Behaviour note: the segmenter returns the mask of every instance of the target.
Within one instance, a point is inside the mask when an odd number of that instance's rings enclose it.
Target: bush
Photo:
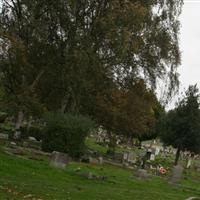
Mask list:
[[[7,113],[3,112],[0,111],[0,123],[4,123],[7,117]]]
[[[44,135],[42,143],[42,148],[43,150],[48,152],[57,151],[68,153],[71,157],[76,158],[80,157],[84,152],[85,148],[85,139],[90,132],[95,126],[94,122],[90,119],[86,117],[80,115],[64,114],[56,114],[50,113],[45,117],[46,125],[44,132]]]

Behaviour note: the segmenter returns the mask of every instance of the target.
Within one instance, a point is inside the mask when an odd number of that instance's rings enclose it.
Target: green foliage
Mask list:
[[[141,137],[145,134],[150,132],[155,123],[155,117],[153,108],[157,102],[157,98],[152,90],[148,88],[143,79],[139,79],[136,81],[130,82],[125,89],[121,88],[114,88],[111,90],[107,90],[106,93],[99,93],[97,100],[98,106],[96,116],[99,120],[99,123],[103,125],[105,129],[117,134],[120,134],[128,138]]]
[[[27,139],[29,137],[33,137],[37,139],[38,141],[42,140],[43,136],[43,128],[39,126],[35,126],[37,125],[33,126],[29,126],[31,127],[24,126],[20,128],[21,136],[22,139]]]
[[[6,115],[8,114],[4,112],[0,112],[0,123],[6,122],[5,121],[6,119],[8,115]]]
[[[9,122],[5,122],[5,123],[0,124],[0,130],[1,132],[9,134],[13,132],[14,128],[14,127],[13,123]]]
[[[137,1],[129,0],[124,1],[118,0],[113,1],[103,0],[88,0],[82,1],[68,0],[70,1],[62,0],[52,1],[46,0],[28,1],[12,0],[0,0],[1,9],[0,12],[0,56],[1,84],[5,92],[6,99],[12,111],[22,111],[27,115],[40,115],[42,111],[47,109],[51,111],[61,110],[68,112],[77,112],[89,114],[94,110],[95,100],[97,94],[113,86],[123,88],[133,81],[142,76],[150,85],[155,87],[158,78],[162,78],[167,75],[171,91],[175,88],[177,81],[177,76],[176,69],[180,62],[180,56],[178,42],[179,23],[178,18],[182,5],[182,0],[174,1],[170,0],[148,1],[141,0]]]
[[[42,142],[42,146],[43,150],[51,152],[55,150],[56,151],[65,152],[69,154],[70,156],[75,157],[79,157],[84,153],[85,147],[85,139],[95,126],[94,122],[90,119],[86,117],[80,115],[64,114],[56,113],[58,114],[52,113],[47,114],[47,115],[45,119],[46,123],[46,126],[44,132],[44,137]]]
[[[195,153],[199,153],[200,151],[200,119],[199,100],[199,96],[197,87],[196,86],[190,86],[186,92],[186,96],[182,99],[174,110],[169,111],[163,121],[163,127],[164,127],[162,135],[161,133],[161,138],[165,144],[170,145],[171,145],[175,148],[177,148],[182,151],[190,151]]]

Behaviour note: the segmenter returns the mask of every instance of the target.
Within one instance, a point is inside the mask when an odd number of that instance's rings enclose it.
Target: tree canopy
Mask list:
[[[194,86],[190,86],[186,92],[186,94],[184,98],[180,101],[175,109],[168,112],[163,124],[165,129],[161,136],[162,139],[166,145],[171,145],[175,148],[177,148],[177,153],[176,157],[175,164],[177,164],[180,152],[181,151],[189,151],[195,153],[199,153],[200,151],[200,113],[199,106],[200,104],[199,99],[199,95],[198,90],[196,85]]]
[[[16,114],[22,118],[22,112],[25,117],[32,115],[38,115],[46,110],[88,114],[91,115],[95,110],[98,105],[96,100],[99,94],[104,93],[115,88],[126,91],[129,86],[133,87],[135,81],[142,78],[148,86],[155,88],[158,79],[168,76],[169,84],[169,95],[177,84],[177,76],[176,69],[180,62],[180,55],[178,43],[179,23],[178,17],[181,11],[182,1],[160,0],[156,1],[130,0],[123,1],[119,0],[34,0],[0,0],[1,7],[0,16],[0,59],[1,83],[5,89],[5,93],[9,102]]]

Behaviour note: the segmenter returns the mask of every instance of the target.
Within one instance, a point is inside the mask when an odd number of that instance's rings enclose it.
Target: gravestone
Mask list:
[[[63,169],[65,168],[69,161],[69,156],[67,154],[59,152],[53,151],[55,152],[52,152],[50,159],[50,166]]]
[[[4,140],[8,140],[9,139],[9,135],[7,134],[0,133],[0,139]]]
[[[98,160],[99,160],[99,164],[102,165],[103,163],[103,157],[99,157]]]
[[[156,156],[159,155],[161,149],[159,148],[161,147],[156,146],[155,150],[155,154]]]
[[[179,165],[176,166],[175,165],[172,171],[172,175],[171,180],[172,183],[176,183],[180,182],[182,177],[183,171],[183,167]]]
[[[147,179],[149,176],[147,172],[147,170],[142,169],[138,169],[138,171],[136,173],[136,177],[140,179]]]
[[[128,160],[127,158],[128,163],[132,164],[136,163],[136,156],[133,152],[129,152],[128,155]]]
[[[29,142],[30,141],[34,141],[33,142],[37,141],[35,137],[28,137]]]
[[[155,161],[155,154],[153,152],[150,156],[150,160],[153,161]]]
[[[187,163],[186,169],[187,168],[188,170],[191,166],[192,164],[192,159],[190,158],[188,158]]]
[[[99,164],[99,163],[98,159],[91,157],[89,157],[89,163],[91,164],[95,164],[95,165]]]
[[[194,168],[196,172],[200,172],[200,165],[199,164],[195,164],[194,167]]]
[[[127,152],[123,154],[123,161],[127,161],[128,159],[128,153]]]

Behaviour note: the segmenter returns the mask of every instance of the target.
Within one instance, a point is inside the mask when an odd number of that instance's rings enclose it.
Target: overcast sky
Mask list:
[[[191,84],[193,84],[197,83],[199,88],[200,86],[200,0],[184,0],[183,13],[182,11],[181,18],[181,29],[180,42],[180,46],[182,53],[182,63],[179,69],[181,85],[180,86],[180,90],[182,90],[187,87]]]
[[[180,37],[180,47],[182,54],[182,63],[179,67],[178,71],[180,75],[179,79],[180,81],[180,89],[179,93],[180,93],[187,89],[189,85],[198,83],[197,84],[199,89],[200,89],[200,0],[184,0],[184,3],[182,13],[180,17],[181,24]],[[173,108],[177,98],[174,98],[172,102],[170,103],[169,108],[169,109]]]

